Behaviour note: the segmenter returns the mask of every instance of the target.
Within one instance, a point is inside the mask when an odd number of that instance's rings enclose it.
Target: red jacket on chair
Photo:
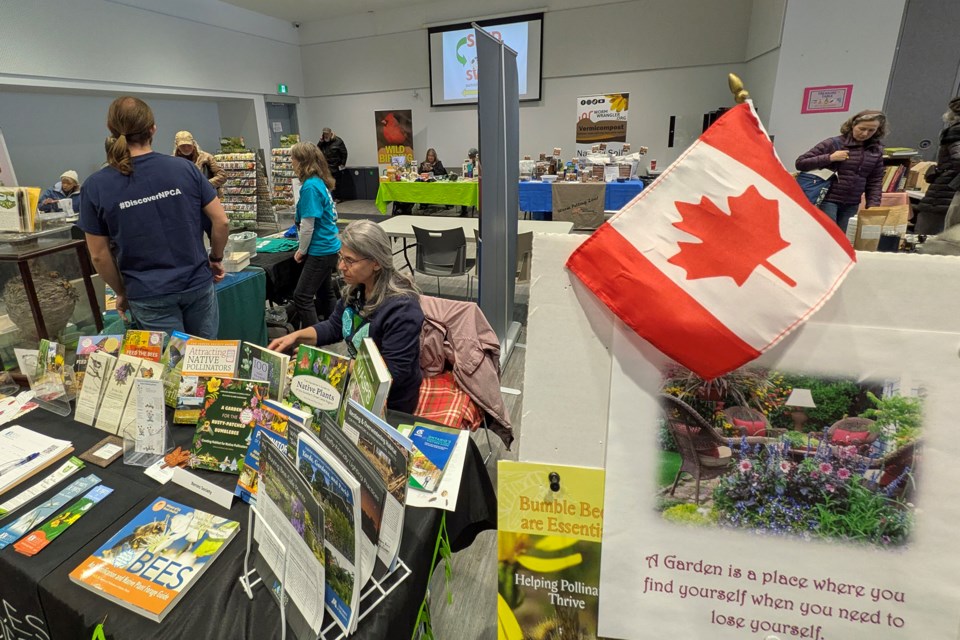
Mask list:
[[[421,335],[420,364],[424,377],[435,376],[444,371],[449,363],[457,383],[483,411],[494,420],[490,427],[504,442],[508,448],[514,438],[509,416],[500,393],[499,339],[475,302],[451,300],[421,295],[420,300],[425,320]]]

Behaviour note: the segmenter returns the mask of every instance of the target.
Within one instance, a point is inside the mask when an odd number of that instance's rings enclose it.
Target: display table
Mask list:
[[[48,638],[52,640],[90,638],[94,626],[106,618],[106,637],[116,640],[202,638],[206,640],[247,638],[265,640],[280,637],[278,606],[261,584],[254,589],[255,599],[249,601],[239,582],[244,553],[249,506],[237,499],[228,511],[174,484],[160,485],[143,475],[140,468],[126,466],[119,460],[104,470],[90,465],[41,497],[45,499],[76,478],[93,472],[114,492],[32,559],[19,554],[10,546],[0,552],[0,594],[5,606],[0,615],[13,638]],[[68,573],[133,516],[159,495],[241,522],[241,532],[160,625],[70,582]],[[470,440],[456,512],[447,512],[431,509],[407,508],[400,555],[412,573],[383,603],[360,623],[356,639],[410,638],[433,570],[434,551],[444,514],[453,551],[468,547],[480,531],[496,528],[496,496],[476,445]],[[103,432],[37,409],[15,423],[58,438],[71,440],[79,454],[103,438]],[[197,474],[223,487],[235,486],[236,476],[197,470]],[[172,427],[177,445],[190,442],[193,428]],[[28,487],[27,483],[7,494],[7,498]],[[24,512],[40,503],[36,499],[24,507]]]
[[[530,212],[535,219],[544,220],[551,220],[553,208],[552,197],[552,184],[548,182],[536,181],[521,181],[518,190],[520,211]],[[606,189],[604,207],[605,211],[617,211],[621,209],[641,192],[644,187],[643,181],[637,179],[623,182],[612,182],[606,183]]]
[[[266,275],[263,269],[256,267],[248,267],[240,272],[226,274],[223,280],[216,285],[219,310],[219,323],[218,338],[222,340],[243,340],[259,345],[266,345],[268,340],[264,313],[266,297]]]
[[[291,299],[302,270],[302,265],[294,260],[295,251],[272,253],[259,253],[251,258],[251,266],[260,267],[265,273],[266,282],[265,289],[266,299],[275,304],[282,304]]]
[[[215,285],[218,300],[219,316],[218,339],[244,340],[259,345],[266,345],[268,339],[265,321],[265,299],[266,275],[264,270],[256,267],[248,267],[240,272],[226,274],[223,280]],[[115,312],[101,332],[105,334],[123,334],[127,329]]]
[[[425,204],[446,205],[458,205],[472,207],[478,206],[479,182],[466,180],[456,181],[420,182],[380,182],[376,198],[376,205],[379,211],[385,214],[387,210],[387,203],[396,201]]]
[[[479,227],[479,219],[475,218],[448,217],[444,216],[415,216],[406,215],[392,217],[378,223],[391,239],[401,239],[403,243],[403,248],[394,254],[403,253],[407,267],[413,272],[412,264],[407,253],[408,249],[416,246],[416,242],[410,244],[409,240],[416,237],[413,230],[414,226],[432,231],[436,231],[459,227],[463,228],[467,242],[475,242],[475,233]],[[518,234],[530,232],[569,234],[573,227],[572,222],[531,220],[518,220]]]

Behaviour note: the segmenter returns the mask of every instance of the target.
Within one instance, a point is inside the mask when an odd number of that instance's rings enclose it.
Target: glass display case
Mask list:
[[[98,334],[103,328],[103,321],[93,278],[93,269],[84,240],[73,238],[71,224],[60,224],[32,233],[0,232],[0,360],[7,371],[17,368],[14,348],[36,349],[40,339],[46,338],[63,343],[69,350],[75,347],[78,336]]]

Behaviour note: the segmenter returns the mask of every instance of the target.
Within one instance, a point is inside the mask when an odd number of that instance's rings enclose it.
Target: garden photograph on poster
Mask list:
[[[686,369],[675,367],[665,371],[660,397],[662,412],[658,425],[657,510],[665,521],[686,526],[719,527],[748,533],[898,549],[910,543],[916,512],[915,499],[921,456],[924,389],[915,385],[904,389],[899,379],[859,380],[855,377],[821,377],[755,368],[742,368],[708,382]]]

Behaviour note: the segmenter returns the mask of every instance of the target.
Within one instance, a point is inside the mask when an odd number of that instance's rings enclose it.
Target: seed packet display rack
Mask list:
[[[230,232],[245,230],[254,231],[264,224],[271,224],[279,231],[279,224],[270,201],[270,187],[267,177],[263,149],[251,151],[218,154],[215,157],[226,173],[227,179],[222,188],[221,200],[230,222]]]
[[[280,604],[287,600],[285,590],[287,559],[287,550],[281,539],[257,511],[256,506],[251,505],[248,516],[246,553],[244,557],[243,574],[238,578],[250,601],[254,598],[253,588],[262,583],[262,578],[256,575],[256,569],[251,567],[254,540],[253,536],[255,523],[262,525],[267,533],[281,549],[283,560],[278,578],[280,583],[278,597]],[[359,603],[358,622],[362,620],[379,605],[402,583],[410,576],[412,570],[399,558],[393,571],[379,579],[372,577],[362,590]],[[330,621],[322,629],[316,640],[343,640],[348,637],[331,617]],[[281,640],[287,640],[287,628],[285,607],[280,605]],[[318,597],[323,598],[322,592]]]

